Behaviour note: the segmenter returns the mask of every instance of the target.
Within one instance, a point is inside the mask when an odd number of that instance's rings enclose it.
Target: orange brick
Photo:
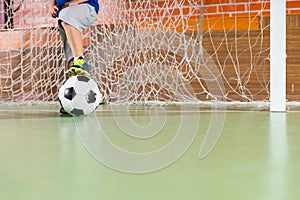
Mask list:
[[[210,14],[208,15],[204,13],[204,18],[216,18],[229,17],[229,14]]]
[[[245,13],[237,13],[231,15],[234,17],[248,17],[249,19],[249,13],[247,12],[243,12]],[[251,17],[257,16],[257,13],[253,14],[254,15],[250,14]]]
[[[216,13],[217,11],[217,6],[204,6],[203,9],[204,9],[204,13]]]
[[[156,4],[158,7],[163,8],[167,8],[167,7],[169,8],[174,6],[175,4],[176,6],[176,2],[174,1],[158,1],[157,5],[154,1],[153,4]],[[190,4],[192,3],[188,0],[182,0],[184,1],[180,1],[180,4],[187,6],[190,5],[194,5],[198,2],[193,1],[196,3]],[[201,0],[199,0],[198,4],[202,3],[201,2]]]
[[[245,5],[237,4],[239,5],[229,5],[219,6],[219,12],[234,12],[241,11],[245,11]]]
[[[259,2],[262,0],[235,0],[235,3],[249,3],[247,2],[252,3]]]
[[[257,11],[266,10],[270,10],[270,3],[268,2],[265,2],[261,3],[251,3],[249,9],[252,10],[259,10]]]
[[[26,10],[22,10],[20,13],[21,16],[25,16],[29,14],[31,11],[32,10],[27,9]]]
[[[204,5],[219,4],[225,4],[230,3],[230,0],[204,0]]]
[[[191,8],[171,8],[173,9],[163,10],[140,10],[136,12],[134,12],[134,16],[137,18],[141,19],[142,18],[158,18],[161,16],[167,16],[167,18],[170,18],[174,16],[178,16],[182,13],[184,16],[189,15],[200,15],[200,11],[199,9]]]
[[[262,11],[261,14],[263,16],[270,16],[270,11]]]
[[[300,14],[300,10],[289,10],[288,9],[287,14]]]
[[[288,9],[289,8],[300,8],[300,1],[295,1],[291,2],[287,2],[286,4],[286,8]]]
[[[179,4],[174,1],[157,1],[159,2],[153,1],[137,1],[139,2],[134,1],[129,4],[129,3],[126,4],[126,8],[146,9],[164,8],[169,8],[178,7]],[[180,5],[187,6],[194,6],[197,4],[191,4],[190,1],[186,0],[182,0],[184,1],[180,1]]]

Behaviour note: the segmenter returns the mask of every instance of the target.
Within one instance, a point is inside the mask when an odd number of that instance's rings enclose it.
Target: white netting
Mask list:
[[[97,23],[84,33],[85,53],[90,64],[92,77],[97,81],[101,89],[105,93],[106,101],[118,103],[125,102],[170,102],[175,101],[190,102],[220,100],[228,101],[245,101],[268,100],[269,96],[268,88],[269,82],[269,24],[262,14],[269,2],[260,0],[246,2],[213,0],[139,0],[131,1],[111,0],[99,1],[101,6]],[[56,101],[58,88],[67,77],[62,45],[56,26],[56,20],[51,19],[47,11],[47,0],[20,0],[13,3],[1,0],[1,13],[3,17],[0,34],[0,82],[0,102],[17,102],[24,103]],[[260,10],[252,10],[251,5],[255,2],[259,2]]]

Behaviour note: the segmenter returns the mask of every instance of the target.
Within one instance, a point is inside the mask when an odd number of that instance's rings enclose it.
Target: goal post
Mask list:
[[[271,0],[271,5],[270,28],[270,111],[286,111],[286,54],[287,56],[286,47],[286,2],[284,1]]]

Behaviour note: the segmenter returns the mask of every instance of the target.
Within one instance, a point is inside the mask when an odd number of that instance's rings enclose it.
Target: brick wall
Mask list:
[[[260,15],[266,16],[269,15],[270,9],[270,0],[198,0],[193,2],[199,2],[191,6],[192,1],[184,0],[173,0],[149,1],[143,0],[139,1],[135,0],[126,0],[128,1],[120,0],[119,1],[113,0],[99,0],[101,6],[99,16],[98,24],[119,23],[132,20],[132,17],[137,17],[142,19],[149,18],[157,19],[159,17],[163,14],[170,16],[176,16],[181,13],[185,14],[189,13],[193,13],[193,18],[198,18],[200,14],[199,3],[203,9],[205,17],[211,18],[240,16],[241,17],[251,15],[255,16]],[[55,26],[56,20],[51,18],[48,12],[48,0],[24,0],[19,10],[15,12],[14,23],[15,28],[44,27],[51,26]],[[287,0],[287,14],[300,14],[300,0]],[[15,2],[15,6],[20,5],[20,0]],[[136,8],[140,8],[137,11]]]
[[[55,26],[56,22],[55,20],[50,17],[50,14],[48,14],[48,4],[49,0],[22,0],[24,1],[19,0],[19,3],[18,1],[13,4],[16,6],[20,6],[14,12],[14,17],[13,21],[14,25],[14,28],[35,28],[44,27]]]

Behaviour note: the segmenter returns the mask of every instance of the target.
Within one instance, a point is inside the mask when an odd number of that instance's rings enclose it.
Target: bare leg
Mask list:
[[[74,57],[83,56],[83,44],[81,32],[72,26],[64,22],[61,22],[61,26],[62,25],[64,29],[70,46]]]

